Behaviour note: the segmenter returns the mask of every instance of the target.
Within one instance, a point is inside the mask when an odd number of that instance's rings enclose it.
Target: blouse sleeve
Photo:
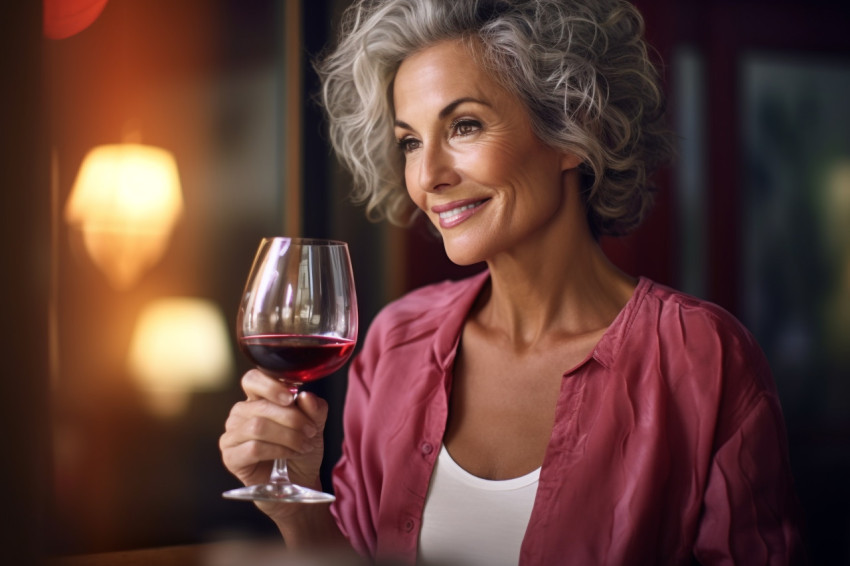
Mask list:
[[[799,511],[790,470],[784,421],[777,396],[773,390],[762,390],[743,410],[736,411],[741,417],[734,419],[738,424],[722,432],[722,439],[711,462],[704,496],[703,509],[694,549],[695,558],[703,565],[789,566],[807,563],[799,529]]]

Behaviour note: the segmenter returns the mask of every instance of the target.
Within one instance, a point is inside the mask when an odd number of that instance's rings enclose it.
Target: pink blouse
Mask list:
[[[804,563],[782,414],[768,365],[758,345],[744,327],[722,308],[641,278],[634,294],[585,361],[564,372],[554,425],[541,470],[536,500],[521,548],[520,565],[624,565],[735,564],[750,566]],[[486,272],[459,282],[446,282],[417,290],[385,308],[374,321],[350,372],[345,410],[343,454],[333,473],[336,500],[331,509],[342,531],[358,551],[370,557],[416,561],[420,522],[430,479],[446,427],[453,365],[464,320],[488,276]]]

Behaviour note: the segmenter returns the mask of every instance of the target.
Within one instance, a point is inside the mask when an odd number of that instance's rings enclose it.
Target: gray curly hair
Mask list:
[[[624,0],[357,0],[343,15],[338,46],[315,65],[322,82],[321,97],[329,122],[330,141],[343,164],[353,173],[353,200],[364,204],[371,219],[387,218],[399,226],[410,223],[416,211],[404,187],[403,158],[393,134],[392,81],[401,62],[414,52],[446,39],[463,39],[506,89],[518,96],[527,107],[535,134],[545,143],[581,157],[582,189],[590,228],[595,236],[627,234],[643,220],[655,199],[649,175],[672,156],[672,138],[663,121],[664,96],[643,35],[643,19],[634,6]]]

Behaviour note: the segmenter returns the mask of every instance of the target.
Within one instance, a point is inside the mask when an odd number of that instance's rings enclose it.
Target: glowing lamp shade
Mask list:
[[[70,226],[81,229],[84,247],[95,264],[107,277],[115,288],[124,289],[133,285],[144,271],[156,263],[164,253],[176,222],[182,213],[183,203],[179,178],[176,163],[171,153],[159,148],[136,144],[101,145],[91,150],[84,159],[65,208],[65,217]]]
[[[164,416],[178,414],[185,408],[192,393],[220,389],[225,385],[233,370],[232,352],[224,318],[219,308],[209,301],[195,298],[174,297],[159,299],[148,304],[139,316],[132,337],[128,359],[129,370],[140,389],[146,393],[153,409]]]

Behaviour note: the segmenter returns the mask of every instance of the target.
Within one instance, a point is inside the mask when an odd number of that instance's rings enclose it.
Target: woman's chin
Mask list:
[[[462,245],[456,242],[447,241],[444,237],[443,241],[445,253],[451,262],[459,266],[469,266],[486,261],[486,258],[479,248],[468,245]]]

